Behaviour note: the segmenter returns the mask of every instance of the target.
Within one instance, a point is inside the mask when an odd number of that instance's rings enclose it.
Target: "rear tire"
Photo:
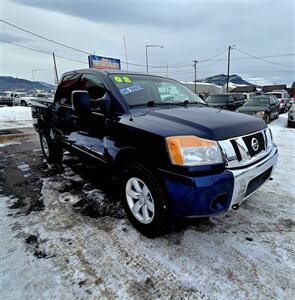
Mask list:
[[[136,229],[148,237],[156,237],[166,232],[170,224],[170,215],[168,207],[168,199],[164,184],[160,180],[155,172],[141,163],[137,162],[133,162],[130,166],[126,167],[123,171],[124,177],[122,186],[123,202],[123,206],[127,216],[130,221]]]
[[[42,132],[42,133],[39,134],[41,147],[43,154],[48,163],[52,164],[55,163],[61,163],[63,155],[63,149],[61,145],[52,139],[51,138],[48,134]]]

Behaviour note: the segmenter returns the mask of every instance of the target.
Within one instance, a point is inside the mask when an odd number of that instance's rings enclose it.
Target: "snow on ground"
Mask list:
[[[194,299],[293,299],[295,292],[295,192],[294,186],[295,146],[295,130],[286,128],[286,113],[270,125],[280,153],[279,159],[273,181],[269,181],[236,211],[231,211],[225,215],[180,225],[173,231],[165,236],[154,239],[149,239],[138,233],[125,218],[121,219],[106,217],[91,218],[78,213],[73,208],[80,198],[70,191],[63,191],[61,186],[73,178],[76,183],[83,180],[67,167],[63,174],[63,181],[44,174],[41,193],[45,209],[28,214],[17,214],[15,210],[7,209],[6,204],[14,201],[6,196],[0,197],[0,296],[4,299],[31,298],[50,299],[83,299],[152,299],[156,298],[173,299],[185,298]],[[28,169],[24,162],[16,164],[22,173]]]
[[[32,125],[31,107],[14,106],[12,107],[0,107],[0,129],[17,128],[27,127],[31,127]]]

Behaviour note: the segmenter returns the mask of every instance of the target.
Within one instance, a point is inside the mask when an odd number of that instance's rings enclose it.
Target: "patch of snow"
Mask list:
[[[14,106],[12,107],[0,107],[0,129],[17,128],[28,127],[32,127],[32,120],[31,109],[30,107]]]

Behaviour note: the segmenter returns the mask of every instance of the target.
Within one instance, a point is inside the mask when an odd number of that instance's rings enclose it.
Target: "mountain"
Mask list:
[[[26,80],[26,79],[15,78],[10,76],[0,76],[0,92],[8,91],[12,91],[17,89],[20,90],[44,90],[46,91],[54,89],[54,86],[50,84],[42,82]]]
[[[218,74],[220,75],[216,75],[199,80],[199,82],[210,83],[220,86],[224,86],[226,84],[227,80],[227,75],[223,74]],[[251,83],[246,81],[239,76],[240,75],[233,74],[229,76],[229,82],[235,85],[255,85]]]

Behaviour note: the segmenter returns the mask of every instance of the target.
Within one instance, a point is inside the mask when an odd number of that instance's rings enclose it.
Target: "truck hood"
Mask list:
[[[264,129],[266,126],[265,122],[255,117],[226,110],[200,106],[190,106],[186,107],[160,108],[136,109],[132,110],[133,119],[134,125],[138,126],[144,130],[151,131],[164,136],[179,135],[194,135],[205,138],[215,140],[221,140],[252,133]]]

